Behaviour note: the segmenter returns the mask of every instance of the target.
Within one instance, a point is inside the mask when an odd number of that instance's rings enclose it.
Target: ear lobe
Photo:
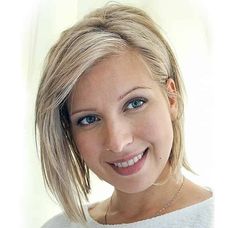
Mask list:
[[[177,118],[178,108],[177,96],[177,92],[174,80],[170,78],[167,81],[166,86],[167,94],[168,98],[169,108],[171,116],[171,119],[174,120]]]

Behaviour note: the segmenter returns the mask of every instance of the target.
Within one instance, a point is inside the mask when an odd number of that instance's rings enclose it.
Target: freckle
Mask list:
[[[161,160],[162,158],[163,157],[158,158]]]

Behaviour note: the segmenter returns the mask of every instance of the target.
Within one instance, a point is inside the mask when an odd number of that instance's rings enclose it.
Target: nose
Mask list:
[[[133,142],[133,137],[131,128],[128,123],[127,123],[124,121],[114,121],[114,120],[109,123],[106,124],[105,143],[105,149],[114,152],[121,152],[126,149],[127,146]]]

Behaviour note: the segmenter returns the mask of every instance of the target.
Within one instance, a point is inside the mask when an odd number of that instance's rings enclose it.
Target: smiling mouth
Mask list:
[[[144,154],[147,149],[145,151],[138,155],[127,161],[114,163],[112,164],[115,165],[117,167],[121,168],[125,168],[129,166],[132,166],[136,163],[142,158]]]
[[[148,150],[150,148],[146,148],[144,152],[141,153],[126,161],[110,163],[110,164],[112,167],[118,174],[123,175],[130,175],[135,173],[139,171],[142,167],[143,166],[147,156]]]

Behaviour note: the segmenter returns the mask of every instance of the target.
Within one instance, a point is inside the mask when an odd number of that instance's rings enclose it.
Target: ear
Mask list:
[[[172,121],[176,119],[177,118],[178,110],[177,93],[177,92],[174,80],[170,78],[167,80],[166,87],[168,99],[169,108],[171,116]]]

